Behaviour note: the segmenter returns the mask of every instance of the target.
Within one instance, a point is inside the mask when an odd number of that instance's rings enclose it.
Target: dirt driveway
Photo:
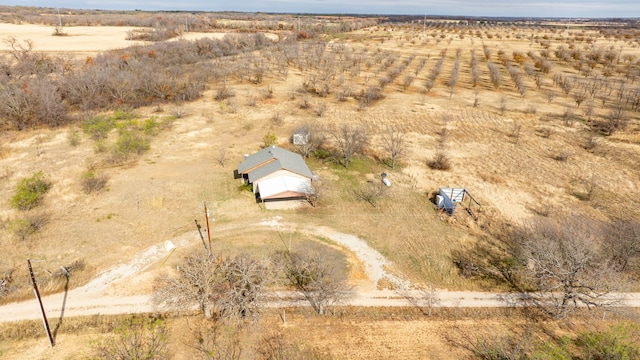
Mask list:
[[[450,291],[435,289],[428,291],[412,289],[410,283],[399,276],[388,272],[389,261],[377,251],[368,246],[366,242],[353,235],[342,233],[327,227],[310,225],[304,227],[301,231],[323,237],[353,252],[364,267],[368,282],[362,283],[356,288],[352,297],[344,301],[344,305],[359,306],[479,307],[503,307],[516,306],[513,295],[497,293],[462,291]],[[129,261],[110,268],[85,285],[63,293],[43,297],[45,310],[50,318],[62,318],[66,316],[84,316],[102,314],[118,314],[151,312],[155,310],[150,301],[150,294],[129,296],[120,296],[113,293],[113,288],[128,282],[155,263],[163,261],[169,255],[166,245],[168,240],[177,247],[184,247],[201,241],[197,232],[194,231],[163,241],[134,254]],[[38,319],[40,315],[36,299],[27,301],[0,306],[0,322],[8,322],[32,319]],[[309,306],[294,292],[275,292],[269,294],[270,301],[267,306]],[[293,225],[287,223],[279,216],[263,219],[253,226],[288,229]],[[625,300],[622,305],[638,307],[640,303],[640,293],[623,294]],[[396,286],[396,290],[373,290],[371,285],[385,278]]]

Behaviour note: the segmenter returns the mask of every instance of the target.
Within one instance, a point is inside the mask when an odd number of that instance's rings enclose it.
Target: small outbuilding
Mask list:
[[[439,188],[438,194],[436,195],[435,200],[436,206],[451,216],[454,214],[457,203],[464,203],[468,198],[466,209],[469,214],[475,217],[472,207],[474,203],[480,208],[480,205],[469,193],[465,188]]]

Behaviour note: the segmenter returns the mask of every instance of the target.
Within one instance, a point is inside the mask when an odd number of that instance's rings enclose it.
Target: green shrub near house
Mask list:
[[[42,196],[49,190],[51,183],[47,181],[44,174],[40,171],[33,174],[31,177],[23,179],[18,183],[15,194],[10,198],[10,205],[15,208],[21,210],[29,210],[37,206],[41,201]]]
[[[107,138],[108,134],[115,126],[115,122],[113,118],[102,116],[96,116],[83,120],[81,126],[82,130],[87,134],[94,140],[99,140]]]
[[[142,132],[135,130],[123,130],[120,134],[115,144],[115,150],[122,154],[133,154],[140,155],[149,150],[150,146],[148,141]]]

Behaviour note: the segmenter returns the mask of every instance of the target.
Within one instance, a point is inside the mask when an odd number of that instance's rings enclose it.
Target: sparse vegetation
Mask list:
[[[438,170],[445,171],[450,170],[452,166],[449,158],[446,153],[438,150],[432,159],[427,161],[428,167],[434,170]]]
[[[170,358],[167,348],[167,331],[161,318],[155,318],[134,317],[124,320],[114,331],[112,336],[94,345],[94,357],[101,359],[115,360],[124,359],[147,359],[162,360]]]
[[[40,171],[33,174],[31,177],[23,179],[17,185],[16,190],[10,201],[11,206],[17,209],[25,211],[33,208],[37,206],[41,203],[43,195],[51,188],[51,182],[47,180],[45,174]]]
[[[277,144],[277,136],[272,132],[267,132],[263,137],[263,148],[269,147]]]
[[[149,143],[143,132],[135,128],[129,128],[127,129],[122,129],[119,133],[119,135],[113,147],[111,157],[111,161],[115,163],[121,163],[129,160],[132,155],[141,155],[151,148]]]
[[[115,128],[115,122],[113,118],[100,116],[89,118],[84,120],[81,125],[82,130],[87,134],[94,140],[98,141],[106,138],[111,130]]]
[[[79,145],[81,140],[80,135],[77,129],[73,127],[70,127],[67,133],[67,140],[70,146],[75,147]]]
[[[91,168],[81,174],[81,186],[84,193],[88,194],[102,190],[105,186],[108,180],[108,178],[105,174],[97,172]]]
[[[611,312],[599,294],[636,291],[640,261],[637,224],[638,170],[639,93],[638,33],[632,20],[560,20],[556,22],[473,18],[461,20],[402,16],[302,16],[262,13],[64,11],[65,31],[77,38],[82,26],[98,24],[136,27],[128,38],[144,38],[154,43],[131,42],[112,51],[82,50],[67,56],[39,49],[15,31],[3,43],[7,56],[0,61],[0,184],[4,200],[0,210],[0,235],[6,252],[0,260],[0,297],[6,302],[32,297],[21,265],[26,255],[39,260],[37,273],[44,293],[65,291],[59,268],[80,254],[89,258],[87,270],[67,283],[71,288],[86,284],[100,272],[171,240],[177,245],[175,254],[160,252],[142,274],[114,284],[118,292],[144,292],[163,269],[175,281],[186,269],[182,257],[201,244],[188,243],[194,220],[203,228],[201,202],[206,200],[216,221],[212,221],[213,269],[244,251],[256,256],[285,244],[288,250],[260,264],[266,276],[279,264],[279,282],[264,281],[266,290],[296,290],[313,308],[268,309],[247,329],[229,319],[258,318],[257,312],[210,303],[211,319],[167,308],[167,334],[181,334],[166,343],[182,357],[273,358],[281,355],[293,358],[428,358],[432,357],[539,358],[637,357],[637,331],[603,330],[636,312],[623,307]],[[336,307],[345,289],[338,287],[336,298],[323,298],[335,289],[315,279],[333,273],[326,260],[338,269],[336,279],[371,291],[367,272],[353,254],[325,238],[312,239],[347,260],[335,264],[331,258],[306,253],[294,236],[315,226],[358,236],[390,261],[387,270],[411,282],[414,289],[427,282],[430,289],[497,291],[523,307],[499,309],[428,306],[418,302],[435,299],[428,294],[407,309]],[[232,173],[243,154],[275,144],[302,154],[314,174],[314,194],[296,210],[268,210],[256,204],[252,186],[233,179]],[[15,183],[40,169],[55,180],[55,188],[34,202],[39,206],[24,212],[11,209]],[[451,218],[435,211],[433,196],[439,186],[465,187],[484,206],[471,209],[464,202]],[[51,28],[57,19],[49,9],[3,7],[0,17],[4,25],[37,21]],[[109,334],[122,320],[84,319],[86,326],[65,315],[61,332]],[[13,358],[24,343],[4,342],[9,333],[32,338],[34,326],[18,323],[0,331],[1,355]],[[278,222],[277,230],[293,234],[292,246],[264,225]],[[308,130],[308,141],[295,143],[292,136],[299,127]],[[388,172],[392,187],[380,185],[380,171]],[[463,347],[451,339],[468,330]],[[507,295],[507,291],[531,295],[526,301]],[[385,278],[374,285],[381,289],[395,286]],[[235,287],[219,280],[213,292]],[[572,277],[561,277],[573,266],[582,269]],[[421,334],[442,333],[425,344]],[[256,329],[266,334],[262,339],[248,333]],[[61,41],[47,30],[47,42]],[[84,168],[90,157],[95,157],[95,167]],[[231,295],[217,293],[210,298],[229,299]],[[336,314],[332,321],[316,313]],[[428,314],[430,322],[414,321]],[[357,332],[360,346],[352,346]]]
[[[49,219],[49,214],[42,212],[28,212],[23,217],[15,219],[11,221],[7,224],[8,229],[13,233],[15,237],[22,241],[26,240],[44,227],[48,223]]]

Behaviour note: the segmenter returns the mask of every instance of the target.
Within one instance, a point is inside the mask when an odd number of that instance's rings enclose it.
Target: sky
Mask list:
[[[305,0],[265,0],[261,1],[251,0],[135,0],[6,0],[0,0],[0,4],[45,7],[53,7],[82,9],[127,10],[139,9],[143,10],[218,11],[308,13],[376,14],[440,15],[463,16],[558,17],[583,18],[635,17],[640,18],[640,0],[475,0],[435,0],[429,1],[421,0]]]

